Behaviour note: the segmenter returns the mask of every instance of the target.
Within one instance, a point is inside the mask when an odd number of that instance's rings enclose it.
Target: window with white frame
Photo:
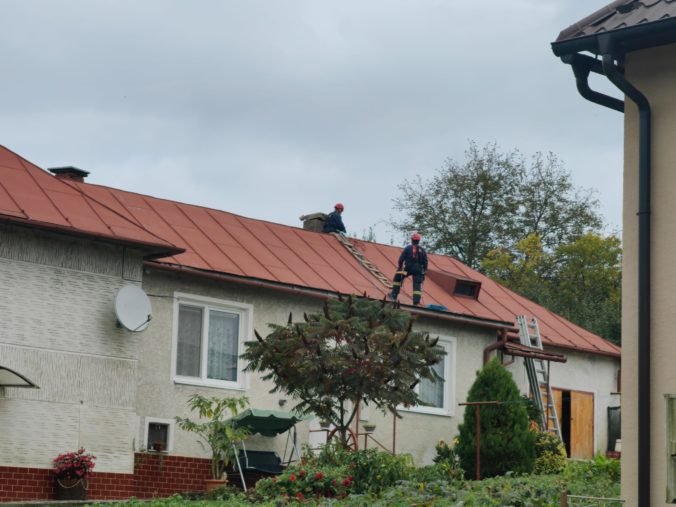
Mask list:
[[[430,414],[450,416],[455,413],[455,340],[451,338],[441,338],[436,346],[443,349],[445,353],[437,363],[432,367],[440,378],[436,380],[422,379],[415,388],[421,400],[424,404],[413,407],[404,408],[410,411]]]
[[[176,382],[228,388],[244,388],[242,366],[239,356],[242,352],[243,345],[250,333],[252,306],[209,298],[182,294],[177,294],[175,299],[174,316],[174,378]]]

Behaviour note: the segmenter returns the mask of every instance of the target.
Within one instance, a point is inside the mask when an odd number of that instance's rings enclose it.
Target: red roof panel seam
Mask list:
[[[86,204],[92,212],[110,232],[112,235],[116,235],[114,231],[110,225],[103,218],[96,210],[94,206],[90,203],[94,202],[100,205],[95,199],[91,198],[86,194],[78,188],[74,188],[79,192],[83,199]],[[63,182],[70,186],[68,182],[65,181]]]
[[[242,221],[240,217],[235,216],[236,219],[244,229],[246,229],[270,254],[272,256],[279,261],[281,265],[290,272],[297,278],[303,281],[303,283],[307,283],[300,275],[289,266],[277,255],[262,241],[258,239],[255,233]],[[262,224],[263,226],[267,228],[267,224]]]
[[[159,210],[154,207],[151,200],[147,199],[147,196],[141,196],[141,198],[148,207],[150,209],[179,237],[184,245],[190,246],[190,251],[204,262],[205,265],[209,266],[209,268],[213,270],[213,267],[207,262],[205,258],[196,251],[189,242],[184,238],[172,224],[163,217]],[[182,211],[180,205],[175,201],[167,201],[170,206],[172,205],[179,210],[179,212],[185,215]],[[130,208],[125,208],[131,213],[132,213]]]
[[[76,229],[73,225],[69,218],[60,210],[56,204],[49,195],[38,182],[33,173],[26,166],[23,159],[19,155],[14,154],[20,164],[24,169],[29,178],[33,180],[36,186],[45,197],[51,204],[58,214],[60,214],[65,221],[72,227]],[[41,168],[39,170],[44,172]]]
[[[95,203],[121,218],[125,222],[145,232],[160,241],[168,245],[176,247],[173,243],[161,237],[145,227],[129,210],[120,200],[115,193],[108,187],[98,187],[107,191],[112,198],[119,204],[121,208],[125,209],[133,219],[133,220],[106,204],[93,197],[79,187],[75,184],[64,180],[59,179],[60,181],[79,193],[93,210],[95,208],[88,203],[90,201]],[[101,215],[97,213],[97,215],[106,226],[110,229],[112,234],[116,235],[113,228],[105,221]]]
[[[308,262],[306,262],[307,267],[319,278],[324,281],[327,286],[331,287],[332,283],[326,278]],[[299,234],[295,231],[291,231],[295,236],[319,257],[323,259],[321,255]],[[276,232],[266,225],[272,234],[276,237],[281,241],[282,239]],[[298,252],[291,248],[289,249],[302,261],[303,261],[302,257],[296,253]]]
[[[132,219],[116,210],[92,197],[80,190],[87,198],[91,199],[98,204],[107,209],[124,220],[124,221],[132,224],[154,237],[163,242],[173,246],[178,246],[163,238],[149,229],[147,229],[137,217],[132,213],[130,209],[126,207],[122,201],[118,198],[117,193],[112,191],[111,187],[100,187],[108,191],[112,198],[119,203],[120,207],[126,210],[129,215]],[[178,248],[184,248],[183,246]]]
[[[188,214],[183,208],[183,205],[176,205],[177,208],[182,215],[191,223],[195,226],[196,230],[198,230],[206,239],[209,242],[219,251],[223,253],[219,247],[213,241],[200,227]],[[208,265],[211,269],[215,271],[209,262],[204,259],[206,265]],[[193,252],[197,252],[193,248]]]
[[[551,313],[552,317],[559,321],[560,323],[585,342],[596,349],[601,350],[587,338],[582,334],[581,334],[576,330],[570,326],[571,322],[564,318],[553,312],[549,311]],[[603,342],[610,343],[604,337],[599,337],[605,341]],[[584,328],[579,327],[583,330]]]
[[[375,278],[370,272],[368,278],[367,276],[367,281],[371,283],[374,288],[382,291],[381,284],[378,282],[377,284],[374,282]],[[306,241],[299,235],[298,236],[302,241],[321,258],[322,256]],[[335,270],[349,285],[354,285],[354,283],[344,278],[340,272]],[[368,273],[368,269],[367,271],[362,265],[362,269]],[[341,244],[340,246],[344,251],[345,249]],[[337,242],[336,238],[332,239]],[[358,261],[357,264],[361,264]],[[329,240],[328,236],[326,239]],[[320,234],[325,234],[324,232]],[[353,260],[355,258],[352,256]]]
[[[234,259],[229,256],[226,252],[219,244],[212,240],[210,235],[200,227],[198,223],[194,220],[183,210],[181,205],[181,210],[186,217],[204,236],[226,259],[240,271],[240,273],[245,273],[245,271]],[[196,207],[202,209],[205,213],[213,222],[218,228],[226,233],[228,233],[217,220],[210,214],[210,210],[206,208]]]
[[[350,264],[356,272],[362,276],[365,280],[373,285],[373,280],[376,278],[363,266],[357,260],[339,241],[337,238],[332,236],[327,239],[327,243],[336,253]],[[345,278],[348,283],[353,286],[356,284]],[[368,273],[368,276],[364,276],[363,273]],[[377,285],[378,290],[383,290]],[[325,236],[331,236],[328,234]],[[356,269],[355,266],[359,266]],[[386,287],[384,290],[387,291]]]
[[[222,211],[216,210],[209,208],[203,208],[209,216],[213,219],[216,224],[220,229],[231,237],[239,246],[242,250],[247,251],[246,249],[238,239],[238,238],[228,232],[227,230],[220,222],[217,218],[212,215],[215,213],[225,213]],[[256,259],[257,264],[259,264],[263,270],[264,270],[272,277],[276,278],[276,276],[263,264]],[[233,264],[239,268],[242,273],[244,273],[247,271],[238,264],[219,247],[219,250],[223,251],[226,256],[231,260]]]
[[[7,188],[2,184],[2,181],[0,181],[0,185],[7,194],[10,200],[14,203],[16,207],[20,212],[23,216],[23,218],[27,219],[29,218],[27,214],[26,214],[24,210],[14,198]],[[6,210],[9,211],[11,210]]]

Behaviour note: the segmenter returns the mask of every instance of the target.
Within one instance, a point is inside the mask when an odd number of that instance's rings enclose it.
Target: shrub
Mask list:
[[[578,461],[569,461],[564,473],[564,477],[569,491],[574,494],[607,497],[618,497],[620,493],[620,480],[621,472],[619,460],[607,458],[601,455],[597,455],[594,460]]]
[[[357,493],[372,493],[377,494],[389,487],[393,486],[396,482],[407,478],[414,469],[410,455],[394,455],[373,449],[355,451],[349,454],[350,458],[348,466],[354,479],[354,486],[353,490]]]
[[[434,463],[438,465],[446,479],[456,480],[457,479],[461,479],[464,475],[460,462],[459,457],[454,446],[458,443],[457,437],[451,444],[447,444],[444,440],[440,440],[438,444],[435,447],[437,454],[433,459]]]
[[[388,452],[383,452],[376,449],[371,449],[352,451],[344,448],[337,444],[328,444],[316,455],[307,452],[303,458],[304,466],[327,467],[345,467],[353,479],[352,491],[356,493],[372,493],[376,494],[393,485],[400,480],[406,479],[415,470],[410,455],[400,455],[394,456]]]
[[[535,434],[529,430],[528,414],[517,387],[510,373],[494,358],[479,372],[468,394],[467,402],[486,401],[501,401],[501,404],[485,405],[480,407],[481,430],[481,477],[491,477],[509,472],[528,473],[532,470],[535,453]],[[460,463],[468,478],[473,475],[476,468],[476,418],[474,406],[466,406],[463,421],[459,428],[459,442],[456,449],[460,459]]]
[[[565,469],[567,462],[567,457],[564,445],[556,435],[546,432],[541,432],[537,434],[535,443],[536,453],[536,457],[534,467],[534,473],[539,474],[557,474],[561,472]]]
[[[342,498],[348,495],[352,487],[353,479],[347,472],[345,468],[316,468],[301,466],[297,466],[289,469],[280,476],[261,479],[256,483],[255,496],[260,499],[270,499],[278,497],[287,500],[303,501],[311,499],[330,498]]]

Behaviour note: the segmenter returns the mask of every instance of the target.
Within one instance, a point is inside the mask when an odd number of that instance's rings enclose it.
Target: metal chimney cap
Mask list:
[[[66,179],[73,179],[83,181],[90,173],[86,171],[73,166],[66,166],[60,167],[48,168],[48,171],[52,173],[56,176]]]

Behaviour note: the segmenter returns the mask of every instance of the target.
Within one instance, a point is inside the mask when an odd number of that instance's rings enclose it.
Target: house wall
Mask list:
[[[253,328],[263,335],[268,334],[268,323],[286,323],[290,312],[294,312],[294,319],[302,319],[303,311],[317,311],[321,309],[322,302],[315,298],[301,297],[284,297],[277,293],[244,286],[170,274],[147,268],[144,278],[144,288],[151,297],[153,308],[153,322],[143,334],[139,356],[138,404],[139,428],[137,450],[143,446],[143,430],[147,418],[172,420],[177,416],[194,418],[187,406],[188,398],[196,393],[208,396],[249,397],[251,407],[274,409],[280,409],[278,401],[285,396],[269,394],[274,384],[260,380],[248,381],[249,387],[241,390],[204,387],[175,383],[172,374],[172,353],[174,297],[176,292],[253,305]],[[175,429],[173,453],[186,456],[209,457],[208,449],[203,448],[194,434]],[[271,439],[253,436],[251,448],[267,449]],[[282,455],[285,441],[273,439],[277,451]],[[307,427],[300,424],[299,429],[305,432],[301,437],[301,441],[307,441]],[[246,337],[247,341],[256,339],[252,336]]]
[[[625,63],[627,77],[649,100],[652,110],[652,144],[651,271],[651,410],[651,477],[652,505],[664,505],[667,478],[666,395],[676,393],[676,378],[673,316],[676,310],[676,263],[674,259],[674,242],[676,227],[676,199],[672,196],[676,185],[676,144],[673,137],[676,126],[676,101],[673,94],[676,89],[676,46],[674,44],[628,54]],[[638,484],[636,465],[638,461],[637,324],[638,221],[636,213],[638,209],[638,110],[630,100],[626,100],[625,125],[623,227],[623,304],[622,308],[623,350],[622,372],[623,378],[622,457],[623,464],[622,495],[630,506],[636,503]]]
[[[290,312],[299,320],[305,312],[321,311],[322,301],[314,298],[286,295],[280,292],[184,277],[148,269],[144,277],[144,290],[162,297],[153,298],[154,319],[151,326],[145,331],[139,358],[138,412],[142,428],[146,417],[172,419],[176,416],[190,417],[187,407],[188,396],[197,392],[207,395],[230,396],[248,395],[252,407],[278,409],[278,400],[287,396],[280,394],[270,394],[273,384],[262,381],[258,375],[248,378],[248,388],[243,391],[199,387],[174,383],[171,374],[171,353],[173,301],[171,297],[175,292],[186,293],[253,305],[253,327],[263,335],[267,334],[269,323],[286,323]],[[434,447],[440,438],[450,440],[457,434],[457,426],[462,419],[463,408],[454,406],[454,416],[431,415],[401,410],[402,418],[396,421],[396,453],[411,453],[417,463],[431,463],[435,453]],[[496,339],[495,332],[474,327],[443,324],[429,320],[422,320],[416,327],[430,332],[434,336],[440,335],[456,341],[456,355],[463,360],[453,362],[455,370],[452,384],[456,403],[463,400],[482,364],[483,348]],[[393,416],[380,414],[375,408],[369,408],[361,418],[377,425],[373,436],[388,449],[393,449]],[[188,456],[207,457],[209,453],[198,444],[194,435],[177,430],[174,445],[174,453]],[[249,448],[268,449],[273,448],[282,456],[286,439],[281,437],[272,440],[258,436],[248,444]],[[299,443],[309,443],[312,428],[313,441],[324,439],[316,421],[299,423]],[[284,409],[293,407],[293,401],[289,400]],[[369,439],[368,447],[377,445]]]
[[[617,378],[620,366],[619,358],[593,354],[584,354],[566,349],[546,348],[546,350],[564,354],[568,360],[564,363],[550,363],[550,386],[554,389],[592,393],[594,397],[594,414],[593,418],[594,432],[594,452],[604,454],[607,449],[608,427],[607,407],[615,407],[620,405],[620,397],[617,393]],[[530,388],[523,358],[517,357],[508,368],[522,393],[529,394]]]
[[[119,247],[39,233],[33,230],[2,226],[0,232],[0,310],[3,324],[0,330],[0,364],[21,373],[39,385],[40,389],[5,388],[0,401],[0,466],[51,468],[53,458],[60,453],[84,447],[97,456],[96,469],[102,472],[132,472],[134,460],[132,442],[136,429],[135,411],[137,354],[140,337],[117,327],[113,309],[113,300],[117,289],[126,284],[140,282],[142,261],[140,254]]]
[[[582,354],[568,350],[559,349],[555,351],[564,353],[568,359],[566,363],[551,363],[550,380],[551,387],[568,391],[579,391],[593,394],[594,406],[594,441],[593,448],[595,454],[605,454],[608,443],[608,407],[615,407],[620,405],[620,397],[617,393],[617,377],[620,364],[619,359],[600,355]]]

